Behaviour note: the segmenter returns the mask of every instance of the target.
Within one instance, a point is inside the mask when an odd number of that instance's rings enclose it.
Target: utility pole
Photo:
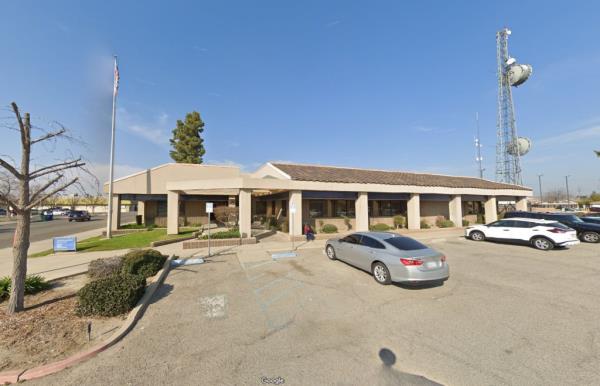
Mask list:
[[[109,183],[108,206],[107,220],[106,237],[110,239],[112,236],[113,195],[114,169],[115,133],[116,109],[116,104],[119,80],[119,74],[116,54],[114,57],[114,79],[113,90],[112,113],[111,138],[110,164],[109,173]],[[120,207],[115,210],[120,211]]]
[[[540,203],[541,205],[543,202],[543,198],[542,185],[541,176],[542,178],[543,174],[538,174],[539,185]]]
[[[570,201],[569,188],[569,184],[568,180],[569,176],[568,174],[567,176],[565,176],[566,185],[567,201],[567,208],[570,208]]]

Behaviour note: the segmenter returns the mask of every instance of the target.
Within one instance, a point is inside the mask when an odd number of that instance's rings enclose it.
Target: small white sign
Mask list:
[[[206,213],[213,213],[213,203],[211,202],[207,202],[206,205]]]
[[[290,212],[291,214],[295,214],[296,212],[296,207],[294,203],[293,202],[290,206]]]

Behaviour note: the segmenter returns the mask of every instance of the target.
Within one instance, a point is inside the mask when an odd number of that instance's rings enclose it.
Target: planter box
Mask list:
[[[141,232],[145,232],[149,230],[145,228],[141,228],[143,229],[124,229],[112,230],[112,235],[122,235],[127,234]],[[106,237],[106,231],[102,231],[102,236],[105,237]]]
[[[220,239],[211,239],[210,241],[211,247],[236,246],[251,244],[255,244],[258,242],[254,236],[250,238],[242,238]],[[193,240],[191,241],[185,241],[183,244],[183,249],[193,249],[208,248],[208,240]]]

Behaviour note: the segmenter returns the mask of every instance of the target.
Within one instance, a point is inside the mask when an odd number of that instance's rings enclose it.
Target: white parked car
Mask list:
[[[555,247],[564,247],[579,244],[576,231],[556,221],[548,220],[525,218],[511,218],[501,220],[484,225],[478,225],[470,226],[465,229],[465,237],[469,238],[476,241],[491,240],[505,241],[523,244],[527,244],[541,250],[549,250]]]

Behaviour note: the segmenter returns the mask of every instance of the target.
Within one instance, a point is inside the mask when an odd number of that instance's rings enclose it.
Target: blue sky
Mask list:
[[[108,161],[112,78],[111,55],[119,55],[121,77],[117,121],[117,175],[121,175],[170,161],[168,139],[176,120],[197,109],[205,121],[206,163],[235,163],[250,171],[267,160],[277,160],[477,176],[474,145],[475,111],[479,111],[486,178],[494,179],[496,99],[496,63],[495,32],[506,25],[514,31],[508,43],[511,55],[535,68],[529,81],[513,91],[519,134],[533,139],[533,149],[523,160],[524,184],[537,188],[537,174],[543,173],[545,189],[564,187],[564,175],[570,175],[570,189],[577,193],[600,189],[600,162],[591,151],[600,148],[600,2],[520,2],[367,1],[194,1],[144,2],[122,1],[82,2],[57,0],[52,2],[17,1],[0,4],[0,50],[3,54],[0,75],[0,106],[15,100],[41,124],[57,119],[89,145],[47,146],[37,152],[37,161],[64,158],[65,153],[84,154],[100,178],[105,178]],[[18,138],[6,131],[0,153],[14,156]]]

